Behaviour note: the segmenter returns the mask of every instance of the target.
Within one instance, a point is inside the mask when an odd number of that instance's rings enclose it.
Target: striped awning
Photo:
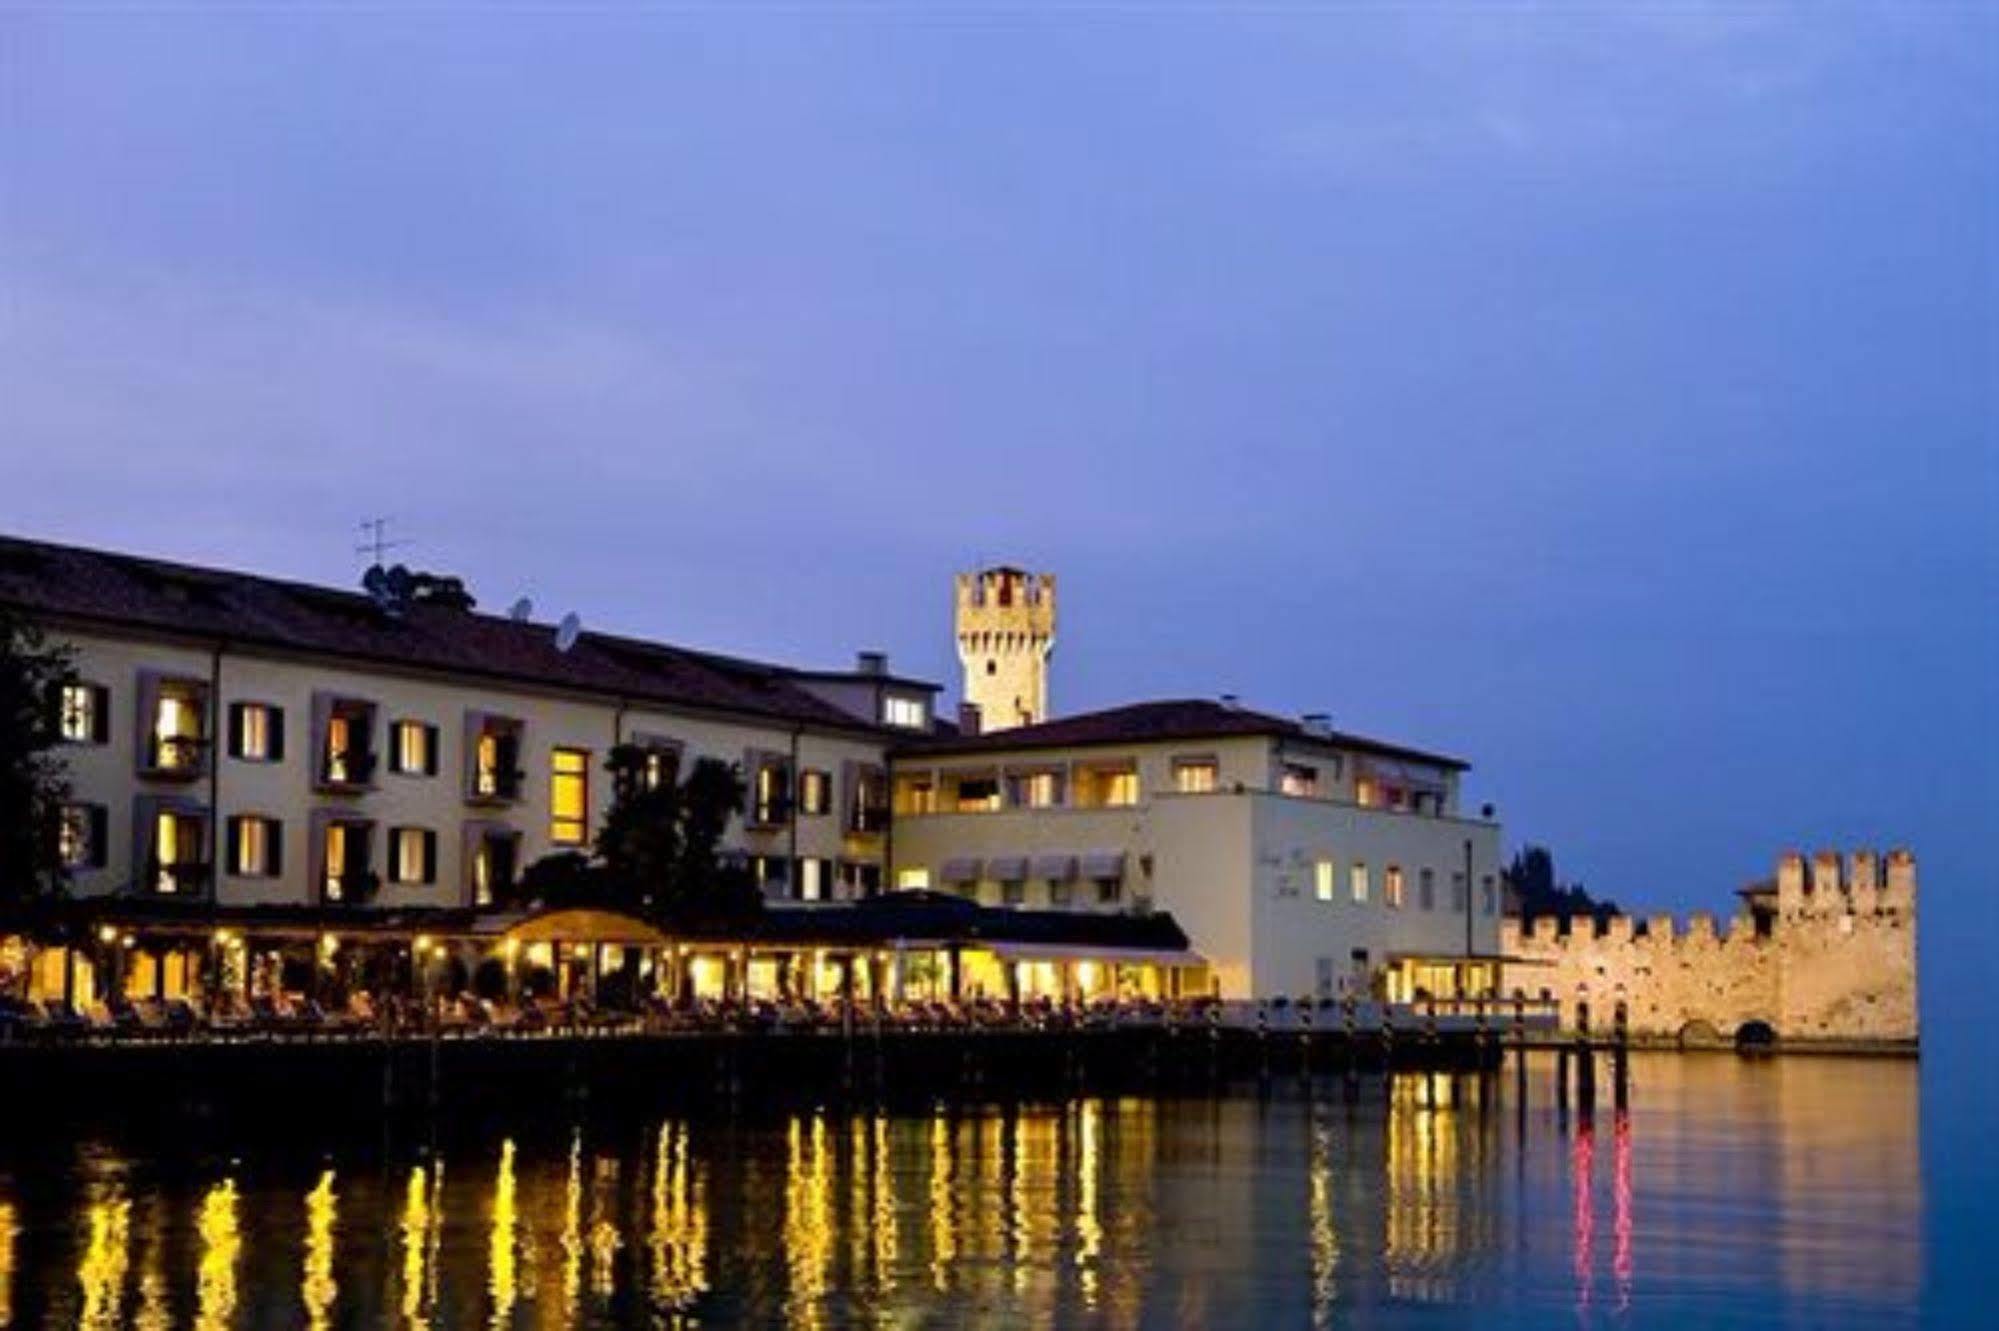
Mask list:
[[[1075,878],[1078,858],[1073,852],[1043,852],[1032,857],[1032,874],[1034,878],[1058,882],[1065,882]]]
[[[981,877],[982,860],[977,857],[952,857],[944,861],[939,872],[940,882],[956,884],[975,882]]]
[[[1028,875],[1029,858],[1024,855],[996,855],[988,858],[986,865],[986,875],[992,879],[1003,883],[1024,881]]]

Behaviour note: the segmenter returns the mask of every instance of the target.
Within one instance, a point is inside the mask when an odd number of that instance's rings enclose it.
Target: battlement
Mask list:
[[[1787,1040],[1847,1040],[1910,1048],[1917,1038],[1915,966],[1915,860],[1909,850],[1881,853],[1788,852],[1779,860],[1775,884],[1749,889],[1745,908],[1724,920],[1709,912],[1647,917],[1503,919],[1499,947],[1509,958],[1503,988],[1549,995],[1564,1004],[1565,1021],[1587,996],[1612,994],[1629,1005],[1633,1032],[1672,1040],[1695,1028],[1727,1036],[1748,1022],[1763,1022]]]
[[[1055,627],[1055,575],[1044,573],[1033,573],[1010,567],[998,567],[956,576],[956,623],[960,635],[968,631],[1003,632],[1052,635]]]

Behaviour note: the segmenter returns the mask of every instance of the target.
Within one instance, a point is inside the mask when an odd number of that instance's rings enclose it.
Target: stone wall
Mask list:
[[[1767,1023],[1783,1043],[1837,1042],[1912,1046],[1918,1038],[1914,859],[1900,849],[1883,858],[1872,852],[1783,856],[1775,885],[1720,928],[1711,914],[1695,914],[1683,925],[1670,916],[1610,919],[1600,932],[1591,920],[1536,919],[1527,930],[1512,918],[1502,924],[1501,952],[1514,960],[1505,967],[1504,989],[1559,1000],[1565,1027],[1574,1028],[1580,1003],[1588,1003],[1594,1029],[1608,1029],[1616,1003],[1626,1002],[1633,1035],[1654,1040],[1732,1039],[1749,1022]]]

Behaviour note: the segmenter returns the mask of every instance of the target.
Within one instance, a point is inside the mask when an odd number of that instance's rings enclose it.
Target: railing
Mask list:
[[[212,881],[212,865],[200,862],[163,862],[153,859],[146,864],[146,881],[151,884],[152,891],[159,895],[198,899],[206,896]]]
[[[352,748],[343,750],[332,750],[327,753],[320,774],[320,783],[325,787],[346,788],[366,786],[373,780],[378,761],[377,756],[367,749]]]

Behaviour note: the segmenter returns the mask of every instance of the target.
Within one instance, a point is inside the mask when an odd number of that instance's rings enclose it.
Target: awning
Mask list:
[[[942,882],[954,884],[976,882],[981,876],[981,860],[977,857],[954,857],[945,860],[940,869],[939,877]]]
[[[986,873],[989,878],[1005,883],[1022,882],[1028,877],[1028,857],[1023,855],[999,855],[989,857],[986,864]]]
[[[590,909],[558,909],[533,916],[517,924],[505,934],[506,941],[533,942],[593,943],[627,946],[664,946],[668,941],[661,931],[645,921],[613,911]]]
[[[1124,874],[1125,852],[1114,850],[1084,852],[1081,856],[1081,877],[1094,880],[1122,878]]]
[[[1111,964],[1178,966],[1199,966],[1207,964],[1205,958],[1191,951],[1125,948],[1094,946],[1073,946],[1051,943],[994,942],[983,945],[984,949],[1003,961],[1088,961]]]
[[[1070,852],[1045,852],[1032,857],[1032,877],[1064,883],[1076,876],[1077,856]]]
[[[1359,777],[1399,787],[1439,792],[1446,790],[1447,782],[1442,772],[1428,765],[1407,763],[1381,758],[1363,758],[1356,761],[1356,772]]]

